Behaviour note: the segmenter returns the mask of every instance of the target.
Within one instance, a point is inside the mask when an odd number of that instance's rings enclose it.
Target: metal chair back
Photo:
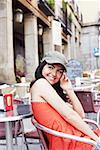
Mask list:
[[[47,138],[45,141],[44,133],[46,133],[56,136],[63,138],[65,138],[78,141],[81,142],[90,144],[95,145],[96,145],[96,142],[90,139],[82,137],[79,137],[74,135],[68,134],[61,132],[56,131],[46,127],[40,124],[33,118],[32,117],[32,122],[35,127],[36,127],[38,132],[40,136],[40,138],[44,147],[45,150],[46,150],[50,149],[48,147]]]

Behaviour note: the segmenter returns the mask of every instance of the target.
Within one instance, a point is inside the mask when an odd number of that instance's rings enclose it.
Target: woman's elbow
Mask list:
[[[81,118],[84,119],[85,117],[85,113],[83,111],[81,114]]]
[[[84,110],[79,111],[77,112],[80,116],[82,119],[86,117],[85,116]]]
[[[74,122],[76,119],[76,117],[77,119],[79,115],[82,119],[86,117],[85,116],[84,112],[80,114],[75,111],[74,112],[73,110],[69,112],[65,118],[68,120],[66,121],[69,121]]]

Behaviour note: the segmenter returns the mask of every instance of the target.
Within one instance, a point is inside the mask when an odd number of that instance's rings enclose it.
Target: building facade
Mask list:
[[[83,16],[82,34],[81,39],[81,56],[80,60],[83,65],[84,63],[83,69],[88,71],[92,71],[98,69],[100,69],[100,1],[97,0],[93,1],[89,2],[91,1],[85,1],[77,0],[79,6],[80,6]],[[90,6],[91,4],[91,8]]]
[[[54,51],[56,50],[64,54],[67,60],[73,58],[77,59],[80,51],[81,41],[82,19],[82,15],[79,10],[78,7],[73,0],[69,2],[63,0],[58,2],[57,0],[3,0],[0,3],[0,81],[10,83],[14,83],[17,79],[18,83],[20,78],[21,77],[25,76],[27,81],[31,81],[34,77],[34,72],[37,66],[40,62],[45,52],[50,51]]]
[[[92,70],[100,69],[100,53],[99,38],[100,34],[99,27],[100,26],[99,22],[94,22],[96,23],[90,23],[84,24],[84,26],[82,28],[82,37],[81,42],[82,40],[81,48],[82,52],[81,53],[82,57],[80,58],[80,62],[83,63],[84,63],[84,70],[94,71]]]

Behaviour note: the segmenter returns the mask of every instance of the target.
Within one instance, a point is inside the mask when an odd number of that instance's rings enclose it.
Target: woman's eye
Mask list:
[[[57,71],[61,74],[63,74],[63,70],[61,70]]]
[[[49,69],[53,69],[53,66],[49,65],[48,66]]]

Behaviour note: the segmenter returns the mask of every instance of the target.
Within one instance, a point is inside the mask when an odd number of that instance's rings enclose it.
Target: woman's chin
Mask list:
[[[55,83],[54,81],[50,80],[47,81],[52,85],[56,84]]]

